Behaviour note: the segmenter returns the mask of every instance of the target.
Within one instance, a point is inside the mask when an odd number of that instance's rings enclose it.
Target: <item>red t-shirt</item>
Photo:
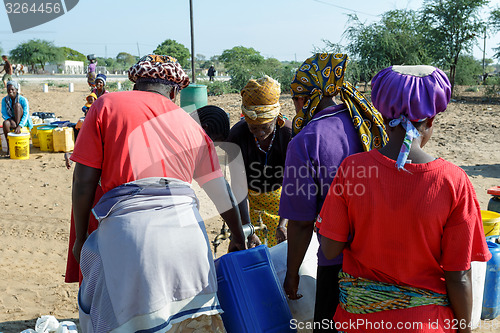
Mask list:
[[[101,183],[104,193],[122,184],[139,179],[150,177],[172,177],[191,183],[193,178],[201,185],[222,175],[213,143],[200,126],[184,111],[167,98],[155,93],[139,91],[127,91],[106,94],[96,100],[91,107],[80,132],[71,159],[84,165],[102,170]]]
[[[405,164],[408,172],[396,170],[394,161],[374,150],[369,152],[352,155],[344,160],[331,186],[317,222],[321,235],[340,242],[347,242],[344,250],[343,270],[351,275],[377,281],[426,289],[445,294],[444,270],[453,271],[469,270],[471,261],[486,261],[492,258],[486,244],[480,214],[480,208],[473,187],[464,171],[451,163],[440,158],[425,164]],[[449,308],[440,306],[427,306],[408,309],[374,313],[364,316],[374,321],[396,316],[402,319],[422,319],[419,313],[435,318],[445,318],[453,315]],[[341,321],[353,317],[338,307],[335,319]]]

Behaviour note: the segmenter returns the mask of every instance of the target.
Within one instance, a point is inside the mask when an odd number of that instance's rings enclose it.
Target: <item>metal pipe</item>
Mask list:
[[[195,68],[195,59],[194,40],[194,32],[193,13],[193,9],[192,0],[190,0],[190,17],[191,37],[191,56],[192,76],[192,82],[194,85],[196,81]]]

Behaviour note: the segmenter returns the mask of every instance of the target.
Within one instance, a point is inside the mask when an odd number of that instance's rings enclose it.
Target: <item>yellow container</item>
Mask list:
[[[54,151],[53,142],[53,131],[55,127],[49,126],[41,126],[43,127],[38,127],[37,132],[38,137],[40,146],[40,150],[43,151],[53,152]]]
[[[69,127],[64,127],[60,128],[55,128],[53,131],[53,144],[54,152],[71,152],[74,148],[74,138],[73,129]]]
[[[24,160],[29,159],[29,149],[30,133],[19,133],[21,134],[9,133],[8,136],[9,148],[10,158],[15,159]]]
[[[39,139],[38,137],[38,133],[37,129],[42,126],[46,126],[46,124],[40,123],[39,124],[35,124],[31,130],[31,133],[32,143],[34,147],[40,147]]]
[[[500,214],[492,211],[489,211],[481,210],[481,214],[483,225],[485,236],[495,236],[500,234]]]

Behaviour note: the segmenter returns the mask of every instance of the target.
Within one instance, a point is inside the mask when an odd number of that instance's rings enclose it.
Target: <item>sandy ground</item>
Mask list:
[[[78,311],[76,303],[78,284],[64,284],[69,229],[71,183],[72,173],[65,168],[63,154],[43,152],[32,146],[29,160],[0,159],[0,177],[3,207],[0,223],[0,332],[13,333],[34,327],[36,319],[42,315],[53,315],[59,320],[71,320],[78,323]],[[459,88],[459,94],[449,106],[448,111],[438,117],[433,136],[426,149],[435,156],[442,157],[460,166],[466,171],[474,185],[482,209],[486,209],[490,196],[485,192],[489,188],[500,183],[500,152],[499,148],[500,128],[498,122],[500,111],[499,100],[491,102],[482,101],[480,93],[465,92]],[[88,89],[83,79],[74,81],[74,92],[69,93],[67,82],[50,86],[48,94],[42,91],[42,83],[23,82],[22,92],[29,100],[31,112],[53,112],[62,120],[76,121],[82,115],[81,111]],[[209,104],[218,105],[230,113],[232,125],[240,118],[240,97],[236,94],[209,98]],[[221,219],[213,218],[206,222],[210,239],[214,239],[222,224]],[[474,332],[500,332],[500,320],[480,323],[482,327]],[[290,117],[293,113],[292,101],[288,95],[282,95],[283,112]],[[227,246],[227,240],[219,247],[217,255],[223,254]]]

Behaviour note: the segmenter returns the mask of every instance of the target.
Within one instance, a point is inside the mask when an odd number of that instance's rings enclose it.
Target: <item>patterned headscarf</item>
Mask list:
[[[183,89],[189,85],[189,78],[180,65],[176,58],[170,56],[149,54],[143,57],[134,65],[129,69],[128,73],[129,79],[133,82],[151,82],[177,86],[179,90]]]
[[[307,101],[303,107],[294,118],[293,123],[293,135],[295,135],[314,117],[318,105],[323,96],[334,96],[339,94],[340,98],[349,111],[355,127],[359,135],[364,151],[380,148],[387,143],[387,137],[381,114],[372,105],[357,89],[348,82],[344,80],[344,75],[348,60],[347,54],[339,54],[317,53],[305,61],[297,71],[291,85],[291,91],[292,97],[308,97]]]
[[[390,121],[388,126],[395,127],[400,125],[405,129],[406,133],[396,164],[397,169],[403,169],[408,157],[413,139],[419,137],[419,133],[412,122],[421,122],[445,110],[451,98],[451,85],[445,73],[433,66],[419,65],[421,66],[391,66],[377,73],[372,80],[372,100],[383,116]]]
[[[278,116],[278,125],[281,127],[284,123],[283,117],[280,113],[280,106],[279,99],[281,91],[280,83],[267,75],[256,80],[254,79],[250,80],[241,92],[242,100],[242,104],[241,108],[246,122],[249,124],[264,124],[272,121]]]

